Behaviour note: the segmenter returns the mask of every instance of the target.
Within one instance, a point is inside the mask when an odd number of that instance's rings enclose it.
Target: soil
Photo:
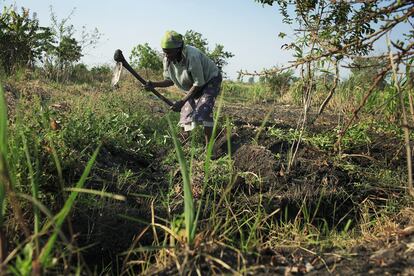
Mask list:
[[[233,104],[223,107],[223,115],[229,117],[235,126],[231,135],[231,148],[229,152],[227,138],[223,135],[217,139],[215,150],[216,156],[232,155],[235,169],[243,174],[236,179],[233,189],[234,194],[242,192],[251,196],[247,198],[237,198],[238,204],[251,206],[259,203],[258,195],[260,192],[262,205],[270,212],[277,207],[289,210],[289,218],[295,219],[302,204],[306,204],[310,210],[316,210],[313,224],[327,222],[330,228],[335,227],[339,229],[349,220],[360,221],[360,203],[369,198],[380,205],[380,201],[402,196],[404,191],[378,188],[359,189],[354,186],[360,176],[352,174],[336,165],[331,155],[318,149],[304,144],[299,147],[297,158],[292,170],[287,174],[284,160],[276,159],[276,153],[285,157],[291,145],[286,141],[276,141],[264,135],[260,137],[258,143],[253,142],[259,127],[263,127],[262,121],[271,108],[272,112],[264,127],[274,126],[285,129],[296,127],[301,109],[290,106],[246,106]],[[243,260],[247,275],[346,275],[353,274],[414,275],[414,232],[413,221],[401,221],[399,228],[386,234],[381,238],[347,249],[332,248],[323,250],[286,247],[265,248],[258,252],[250,254],[244,254],[219,246],[215,248],[199,248],[195,262],[203,274],[230,274],[234,272],[227,265],[234,269],[241,268],[239,260]],[[404,164],[400,141],[393,137],[381,136],[374,136],[372,143],[363,148],[354,148],[347,152],[349,160],[363,168],[367,168],[379,162],[388,162],[386,166],[396,169]],[[339,119],[333,115],[324,115],[307,128],[310,132],[333,131]],[[183,272],[173,264],[162,269],[154,269],[151,273],[158,275],[175,275]],[[249,176],[253,175],[260,178],[262,186],[253,186]],[[221,260],[224,264],[216,263],[213,258]],[[413,209],[408,210],[414,215]],[[185,260],[185,254],[180,260]]]
[[[224,104],[221,117],[228,117],[233,124],[229,149],[225,134],[221,133],[216,142],[214,152],[216,158],[232,155],[236,175],[232,189],[233,198],[237,203],[252,206],[260,204],[270,213],[277,208],[288,211],[284,215],[290,220],[297,219],[300,208],[304,204],[315,214],[312,222],[316,227],[326,222],[328,227],[342,229],[348,221],[356,222],[360,220],[360,204],[368,198],[374,203],[401,197],[405,191],[400,189],[361,187],[355,187],[354,183],[361,182],[360,175],[346,170],[335,162],[334,154],[302,143],[298,148],[295,162],[290,169],[286,167],[288,155],[292,145],[287,141],[279,140],[266,135],[267,128],[293,129],[297,127],[302,110],[293,106],[264,103],[260,105],[251,106],[244,104]],[[87,263],[102,269],[110,264],[115,272],[120,266],[115,260],[132,245],[141,232],[145,232],[139,241],[142,246],[152,246],[154,237],[151,231],[144,231],[154,214],[169,221],[183,210],[181,205],[166,207],[160,204],[155,205],[151,203],[169,191],[171,172],[173,184],[176,188],[172,198],[181,196],[181,177],[176,168],[169,167],[162,162],[167,152],[155,152],[151,158],[110,145],[103,145],[87,188],[95,189],[126,196],[126,200],[121,203],[113,200],[101,200],[94,202],[81,202],[72,214],[72,223],[79,247],[92,245],[83,251]],[[216,244],[212,246],[202,245],[190,254],[199,257],[191,259],[200,267],[202,274],[220,273],[232,273],[232,269],[241,268],[240,263],[247,269],[246,274],[264,275],[275,274],[343,275],[354,274],[414,275],[414,236],[413,221],[401,221],[399,229],[382,238],[346,250],[335,248],[323,250],[314,248],[264,247],[257,252],[243,253]],[[344,152],[349,161],[363,169],[382,162],[384,166],[392,170],[404,166],[402,142],[393,137],[375,136],[369,145]],[[307,130],[316,133],[333,131],[342,117],[326,113],[309,126]],[[203,181],[202,166],[201,158],[196,165],[193,179],[195,199],[199,199]],[[179,271],[174,263],[163,267],[156,266],[148,272],[159,275],[176,275]],[[128,170],[136,180],[120,187],[106,184],[115,183],[114,179]],[[12,87],[5,87],[9,107],[14,105],[18,97]],[[166,107],[156,105],[152,108],[164,113]],[[282,220],[282,214],[274,217],[275,221]],[[254,140],[262,127],[262,131],[257,141]],[[316,114],[309,113],[310,121]],[[46,92],[42,91],[38,93],[47,96]],[[185,255],[176,257],[184,259]],[[267,121],[263,124],[265,116]]]
[[[295,219],[303,203],[311,210],[315,210],[313,224],[318,225],[325,221],[329,227],[341,228],[350,220],[356,222],[361,218],[359,204],[368,198],[380,201],[399,196],[404,192],[400,190],[363,189],[357,190],[352,183],[358,182],[358,175],[351,174],[335,164],[330,154],[313,147],[303,144],[299,147],[296,161],[289,173],[286,167],[286,156],[291,146],[288,142],[261,135],[258,141],[254,142],[259,127],[276,127],[284,129],[296,128],[301,109],[288,106],[263,105],[254,107],[228,104],[223,109],[223,115],[228,116],[235,125],[231,137],[231,152],[228,151],[227,139],[223,133],[218,137],[215,147],[215,155],[220,158],[231,153],[235,169],[239,172],[232,189],[238,204],[258,205],[260,200],[269,213],[277,207],[288,211],[288,218]],[[311,275],[350,274],[397,274],[408,275],[413,274],[414,260],[414,231],[401,231],[406,234],[392,233],[392,237],[387,237],[346,250],[332,248],[325,251],[296,248],[264,248],[260,252],[242,254],[220,246],[200,247],[198,256],[212,256],[235,268],[241,257],[249,269],[247,274],[267,275],[272,274],[307,274]],[[112,259],[115,254],[126,250],[137,233],[144,228],[144,224],[127,222],[114,219],[121,212],[126,216],[137,217],[150,221],[149,201],[127,202],[122,205],[110,205],[96,222],[97,227],[93,235],[103,252],[111,252],[107,260]],[[403,155],[399,150],[402,143],[391,137],[376,137],[374,141],[366,148],[353,149],[348,152],[350,160],[362,167],[368,167],[379,160],[391,160],[387,165],[391,168],[397,168],[403,164]],[[103,164],[106,160],[129,167],[134,172],[150,170],[147,180],[158,185],[167,185],[167,180],[163,178],[169,169],[123,152],[106,149],[103,154],[111,154],[111,158],[101,157],[103,167],[113,167],[115,164]],[[206,257],[193,258],[203,273],[231,273],[232,271],[217,263]],[[333,115],[324,115],[308,128],[311,132],[333,131],[339,119]],[[200,197],[203,174],[195,170],[193,182],[195,199]],[[175,265],[161,268],[157,267],[152,270],[153,274],[172,275],[179,273]],[[174,179],[176,196],[182,194],[179,172]],[[158,217],[168,217],[166,210],[157,208]],[[148,235],[139,242],[151,244],[153,236]],[[180,214],[182,206],[174,206],[172,211]],[[272,109],[267,122],[262,126],[263,119],[268,113]],[[113,231],[122,231],[122,237],[112,235]],[[237,194],[246,194],[250,196],[237,198]]]
[[[231,274],[234,272],[226,266],[215,263],[213,258],[219,259],[233,268],[244,268],[246,275],[345,275],[414,275],[414,238],[412,227],[403,231],[387,242],[379,241],[370,244],[357,246],[346,251],[324,252],[318,253],[299,248],[291,248],[265,249],[257,254],[241,254],[227,249],[219,248],[209,249],[209,252],[202,252],[205,257],[201,257],[198,261],[198,265],[203,274]],[[180,273],[174,265],[166,269],[151,271],[150,275],[178,275]],[[410,232],[409,236],[405,236],[404,232]]]
[[[263,134],[254,142],[259,128],[277,127],[284,129],[296,128],[301,109],[290,106],[270,106],[253,107],[227,104],[223,109],[223,115],[229,117],[235,126],[231,135],[231,152],[228,151],[227,139],[223,133],[216,140],[215,151],[216,158],[231,154],[237,174],[232,190],[235,202],[252,206],[261,203],[269,213],[278,208],[287,211],[288,219],[295,220],[303,203],[315,214],[312,223],[316,226],[327,223],[328,227],[342,229],[349,220],[356,222],[360,219],[360,204],[368,198],[379,201],[401,196],[402,190],[362,188],[358,190],[353,184],[359,181],[357,174],[351,174],[336,164],[330,153],[304,144],[299,147],[296,160],[290,172],[286,169],[286,158],[291,146],[287,141],[276,140]],[[311,275],[350,274],[397,274],[408,275],[413,274],[414,260],[414,230],[405,234],[393,233],[393,236],[345,250],[332,248],[327,250],[294,248],[265,248],[258,252],[242,254],[219,246],[200,246],[194,254],[200,257],[192,258],[204,274],[233,272],[225,266],[212,261],[211,257],[219,259],[234,268],[240,259],[244,260],[244,266],[248,268],[247,274],[265,275],[274,274],[307,274]],[[73,224],[77,226],[75,231],[81,235],[77,241],[81,244],[96,244],[84,252],[86,260],[90,263],[111,263],[119,254],[128,250],[137,234],[144,230],[146,226],[145,221],[151,221],[151,199],[146,198],[128,197],[127,201],[121,203],[107,202],[98,213],[95,205],[75,212]],[[156,153],[156,160],[149,160],[110,145],[104,145],[97,163],[96,181],[91,183],[91,188],[99,189],[103,178],[108,182],[114,176],[109,173],[115,167],[141,175],[137,181],[146,181],[145,186],[134,185],[120,188],[108,187],[107,191],[125,195],[133,193],[152,195],[155,199],[163,189],[167,193],[169,180],[165,179],[173,168],[160,164],[165,152]],[[391,160],[387,165],[391,168],[397,168],[402,165],[403,155],[399,153],[400,143],[391,137],[378,137],[366,148],[354,149],[348,153],[350,160],[362,167],[368,167],[379,160]],[[311,132],[334,131],[338,120],[334,115],[324,115],[308,128]],[[195,199],[199,200],[204,176],[202,172],[203,160],[196,161],[193,182]],[[157,266],[147,272],[159,275],[175,275],[179,272],[175,264],[161,268]],[[174,197],[179,198],[182,193],[182,180],[176,168],[173,180],[175,187]],[[171,219],[171,214],[163,206],[154,206],[157,217]],[[152,245],[154,237],[149,231],[140,240],[140,245]],[[182,205],[171,206],[170,212],[176,215],[182,213]],[[262,126],[262,121],[271,108],[273,110],[267,122]],[[127,220],[126,217],[139,218],[144,222]],[[282,219],[282,215],[275,217],[276,221]],[[116,236],[112,233],[123,233]]]

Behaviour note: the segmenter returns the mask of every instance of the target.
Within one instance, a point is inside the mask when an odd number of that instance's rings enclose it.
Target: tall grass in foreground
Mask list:
[[[214,143],[215,143],[218,123],[218,119],[220,115],[223,103],[224,95],[224,90],[220,95],[218,107],[217,111],[214,118],[214,122],[212,134],[211,138],[208,144],[206,149],[206,154],[204,166],[204,180],[202,190],[202,194],[198,205],[196,219],[195,224],[197,225],[199,218],[201,210],[201,209],[205,203],[203,202],[204,198],[207,188],[208,180],[210,176],[211,170],[211,158],[213,153]],[[214,217],[214,213],[213,211],[212,217]],[[206,198],[206,203],[208,203],[207,199]],[[196,230],[195,228],[194,231]]]
[[[192,245],[194,239],[195,229],[194,231],[195,224],[195,220],[194,203],[193,199],[191,183],[189,167],[184,155],[181,144],[177,137],[177,134],[175,128],[172,123],[170,118],[168,116],[168,122],[171,132],[176,152],[177,158],[179,162],[182,177],[183,181],[184,199],[184,213],[186,232],[186,236],[188,245]]]
[[[188,165],[188,163],[184,155],[181,144],[177,137],[177,132],[171,121],[170,117],[167,118],[173,141],[183,181],[184,199],[184,215],[186,236],[188,245],[190,247],[192,246],[197,232],[197,224],[202,206],[202,199],[207,187],[207,181],[209,178],[211,167],[211,158],[213,151],[214,144],[217,131],[217,124],[223,101],[223,94],[221,94],[218,107],[218,110],[215,115],[215,119],[211,138],[209,142],[206,146],[206,153],[204,167],[204,181],[201,199],[198,205],[197,212],[195,212],[193,194],[191,180],[191,170]],[[193,159],[193,153],[191,157]]]
[[[16,119],[17,125],[16,132],[21,144],[10,143],[11,147],[9,150],[7,107],[4,93],[0,84],[0,260],[1,264],[0,269],[0,274],[12,273],[16,275],[39,275],[51,265],[52,256],[56,256],[59,251],[55,250],[58,234],[64,238],[64,242],[70,248],[72,247],[69,241],[65,239],[61,229],[64,222],[71,211],[80,190],[74,190],[70,193],[61,210],[54,216],[50,212],[40,201],[39,197],[40,189],[39,177],[40,171],[40,163],[38,153],[38,137],[32,137],[34,148],[34,155],[30,152],[28,139],[22,127],[22,122]],[[5,221],[6,203],[9,203],[10,207],[9,209],[14,215],[23,232],[25,239],[18,244],[14,244],[15,249],[6,251],[6,244],[11,240],[6,238],[4,230],[5,226]],[[23,186],[19,191],[15,183],[18,178],[17,174],[21,173],[11,166],[10,160],[26,160],[21,164],[27,166],[27,177],[30,185],[31,195],[25,195]],[[99,151],[99,146],[93,154],[86,166],[81,177],[75,186],[76,189],[81,189],[85,184]],[[32,203],[33,209],[33,231],[29,230],[28,224],[23,215],[22,206],[24,205],[17,198],[26,200]],[[42,249],[39,238],[48,238]],[[42,226],[42,214],[48,218]],[[52,154],[56,158],[57,154],[54,149]],[[12,262],[14,265],[7,265]],[[17,147],[21,147],[20,151]],[[51,233],[49,237],[47,233]],[[80,263],[78,269],[80,269]]]
[[[7,116],[7,107],[4,94],[0,84],[0,116],[1,114],[0,123],[0,188],[0,206],[1,210],[0,225],[0,236],[1,240],[0,242],[1,260],[2,264],[0,268],[0,274],[3,273],[6,257],[6,247],[7,241],[4,230],[5,222],[6,203],[10,203],[10,210],[13,212],[17,222],[20,226],[26,239],[30,239],[30,232],[23,217],[23,213],[20,205],[17,199],[17,196],[14,190],[15,186],[14,184],[16,177],[10,172],[10,165],[8,161],[8,146],[7,125],[8,121]]]
[[[5,247],[6,243],[4,229],[4,224],[5,202],[5,189],[6,174],[7,166],[6,168],[7,145],[7,107],[5,101],[2,85],[0,82],[0,261],[2,264],[6,256]],[[0,273],[4,272],[3,271],[3,267],[0,268]]]
[[[0,160],[0,214],[0,246],[1,256],[0,260],[2,263],[0,269],[0,274],[4,273],[5,262],[6,258],[6,247],[7,241],[4,230],[5,224],[5,219],[6,203],[10,203],[10,209],[14,214],[15,217],[23,232],[26,239],[30,239],[30,232],[23,217],[21,208],[14,190],[15,186],[14,183],[16,178],[12,174],[10,170],[10,165],[8,161],[8,144],[7,125],[8,121],[7,116],[7,106],[1,83],[0,85]]]

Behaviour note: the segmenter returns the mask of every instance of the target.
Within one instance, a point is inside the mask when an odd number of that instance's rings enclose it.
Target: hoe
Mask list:
[[[114,68],[114,73],[111,84],[114,86],[118,83],[121,74],[122,68],[123,67],[127,69],[138,81],[144,85],[146,85],[147,81],[142,78],[130,65],[125,59],[123,55],[121,50],[116,50],[114,54],[114,59],[117,63],[115,69]],[[172,106],[173,102],[161,94],[156,90],[154,89],[149,90],[160,99],[164,102],[170,106]]]

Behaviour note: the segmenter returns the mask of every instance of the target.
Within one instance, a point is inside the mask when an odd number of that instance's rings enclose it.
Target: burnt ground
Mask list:
[[[290,106],[245,106],[228,104],[223,109],[223,117],[228,117],[233,124],[231,139],[231,153],[237,175],[232,184],[232,198],[237,205],[256,206],[260,204],[269,214],[277,208],[285,211],[273,217],[275,221],[304,219],[301,209],[304,204],[313,215],[311,224],[319,228],[325,223],[329,229],[343,229],[349,221],[352,229],[361,221],[361,204],[368,200],[380,206],[385,201],[403,197],[404,191],[397,187],[378,187],[368,186],[358,187],[354,184],[364,180],[360,174],[349,172],[335,161],[335,153],[322,150],[304,143],[299,146],[296,161],[288,173],[286,166],[287,155],[291,145],[288,141],[275,139],[266,135],[266,129],[273,127],[284,129],[295,128],[301,109]],[[219,273],[232,273],[244,269],[246,274],[307,274],[311,275],[350,274],[397,274],[408,275],[413,273],[414,259],[414,232],[410,226],[414,222],[401,219],[399,228],[378,239],[345,249],[330,247],[324,249],[295,247],[264,246],[256,252],[241,253],[219,245],[201,245],[192,252],[190,262],[204,274]],[[114,259],[119,259],[119,253],[126,251],[151,219],[151,201],[159,197],[160,191],[168,192],[168,176],[173,172],[174,198],[179,199],[182,192],[182,181],[177,167],[163,165],[164,152],[158,152],[152,161],[109,145],[105,145],[97,162],[97,178],[109,180],[114,175],[102,173],[116,167],[127,169],[140,176],[141,186],[136,184],[125,187],[109,189],[107,191],[123,195],[146,194],[151,198],[127,196],[127,201],[122,203],[108,201],[97,213],[95,206],[77,211],[74,221],[77,233],[87,233],[87,237],[81,234],[79,240],[81,244],[96,244],[84,252],[88,263],[114,263]],[[396,170],[404,166],[404,157],[401,151],[401,142],[393,137],[379,136],[373,138],[370,145],[350,149],[346,154],[346,158],[364,170],[377,166],[386,166]],[[335,115],[324,115],[307,129],[316,133],[334,131],[338,121]],[[194,198],[199,199],[204,176],[202,170],[203,158],[196,160],[193,176]],[[169,210],[162,206],[155,204],[154,208],[157,218],[171,219],[182,212],[182,203],[178,203]],[[174,264],[163,266],[156,265],[146,273],[165,275],[175,275],[181,273]],[[215,157],[224,157],[229,154],[227,138],[221,133],[215,145]],[[152,246],[154,236],[147,231],[139,240],[140,246]],[[253,141],[269,109],[273,110],[264,126],[258,141]],[[178,260],[184,261],[187,253],[177,253]],[[92,182],[91,188],[100,189],[99,181]],[[261,180],[259,185],[254,181],[255,177]],[[125,218],[140,218],[135,220]],[[222,260],[223,264],[215,261]]]
[[[215,148],[215,156],[224,158],[231,154],[236,174],[231,189],[233,204],[252,206],[262,205],[268,214],[278,208],[285,211],[271,218],[275,221],[304,219],[301,209],[304,204],[314,214],[310,223],[319,228],[324,223],[330,229],[343,229],[349,221],[354,228],[361,220],[361,205],[368,200],[380,208],[388,200],[396,201],[404,196],[404,190],[398,184],[393,187],[355,184],[370,181],[369,177],[345,168],[338,163],[336,153],[320,149],[303,142],[299,147],[295,161],[289,172],[286,164],[291,145],[289,141],[269,136],[266,131],[272,127],[287,130],[296,128],[301,109],[293,106],[265,103],[258,105],[235,104],[225,103],[220,117],[228,117],[232,123],[231,148],[229,153],[224,132],[219,135]],[[120,202],[115,200],[98,198],[95,202],[80,196],[71,220],[77,243],[83,250],[86,263],[101,270],[110,267],[114,271],[120,271],[121,254],[130,248],[139,234],[143,233],[139,240],[141,246],[153,246],[154,237],[151,231],[143,232],[152,218],[152,207],[157,218],[169,221],[182,212],[181,193],[181,179],[178,168],[164,163],[164,158],[172,153],[165,150],[154,152],[152,157],[142,156],[110,144],[103,144],[87,188],[123,195],[127,200]],[[243,270],[248,274],[266,275],[271,274],[298,274],[321,275],[373,274],[408,275],[414,274],[414,240],[413,219],[407,219],[408,215],[395,222],[399,226],[374,239],[345,249],[333,247],[324,248],[316,247],[307,248],[287,246],[267,245],[252,252],[242,253],[219,244],[201,244],[190,254],[191,260],[203,274],[226,273]],[[358,167],[362,171],[382,167],[392,170],[402,170],[405,164],[401,140],[387,135],[373,135],[369,144],[347,149],[343,156],[347,162]],[[322,116],[306,129],[312,133],[333,132],[339,121],[344,120],[340,116],[328,114]],[[193,182],[195,199],[199,198],[204,175],[202,171],[203,160],[202,155],[196,162]],[[163,275],[175,275],[179,272],[175,264],[162,266],[156,265],[147,272]],[[169,192],[171,174],[175,193],[170,196],[178,202],[170,208],[160,204],[161,198]],[[5,87],[9,105],[14,105],[14,89]],[[131,177],[122,185],[115,186],[110,184],[120,183],[119,178],[127,171]],[[185,250],[175,258],[182,261],[186,259],[187,254]],[[164,107],[154,106],[154,110],[165,114]],[[412,204],[407,213],[414,217]],[[79,163],[79,170],[80,174],[85,164]],[[268,114],[268,119],[264,125],[263,120]],[[258,131],[262,132],[255,142]]]
[[[235,127],[232,134],[232,153],[235,160],[235,167],[241,171],[250,171],[262,176],[266,185],[259,189],[269,201],[264,201],[264,206],[269,205],[269,211],[277,205],[282,209],[288,208],[291,218],[296,217],[304,200],[309,208],[315,210],[315,220],[311,223],[318,224],[319,219],[328,223],[329,227],[341,228],[346,219],[356,222],[360,221],[360,204],[368,199],[373,200],[380,209],[381,202],[403,196],[403,191],[397,187],[377,187],[357,188],[354,183],[362,181],[363,176],[349,172],[335,162],[335,152],[324,151],[303,143],[299,148],[296,161],[288,174],[283,160],[291,146],[287,141],[279,140],[261,135],[256,144],[252,141],[265,116],[270,114],[264,128],[273,127],[284,129],[296,128],[301,109],[290,106],[273,106],[264,104],[260,107],[256,106],[228,105],[223,108],[223,113],[233,120]],[[341,275],[356,274],[412,275],[414,271],[414,236],[413,219],[398,219],[399,229],[387,232],[377,239],[343,250],[332,248],[328,250],[292,248],[268,248],[260,251],[258,257],[247,257],[247,266],[260,267],[250,270],[251,274],[265,275],[270,274],[295,274],[326,275],[337,274]],[[361,170],[384,166],[393,170],[398,170],[405,166],[401,140],[391,136],[374,134],[369,145],[349,148],[344,154],[349,162],[358,165]],[[341,118],[331,114],[324,114],[306,128],[312,133],[330,132],[334,130]],[[225,152],[228,145],[217,143],[218,152]],[[245,188],[245,182],[242,178],[237,184]],[[254,202],[254,193],[246,204]],[[281,161],[274,158],[275,154],[282,156]],[[410,215],[414,215],[413,208],[408,208]],[[316,116],[311,113],[309,117],[311,121]],[[335,208],[340,211],[333,214]]]

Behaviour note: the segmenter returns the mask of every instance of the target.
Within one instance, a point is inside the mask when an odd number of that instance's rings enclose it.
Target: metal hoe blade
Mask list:
[[[111,86],[114,87],[118,84],[122,71],[123,67],[122,62],[117,62],[113,70],[113,74],[111,82]]]

